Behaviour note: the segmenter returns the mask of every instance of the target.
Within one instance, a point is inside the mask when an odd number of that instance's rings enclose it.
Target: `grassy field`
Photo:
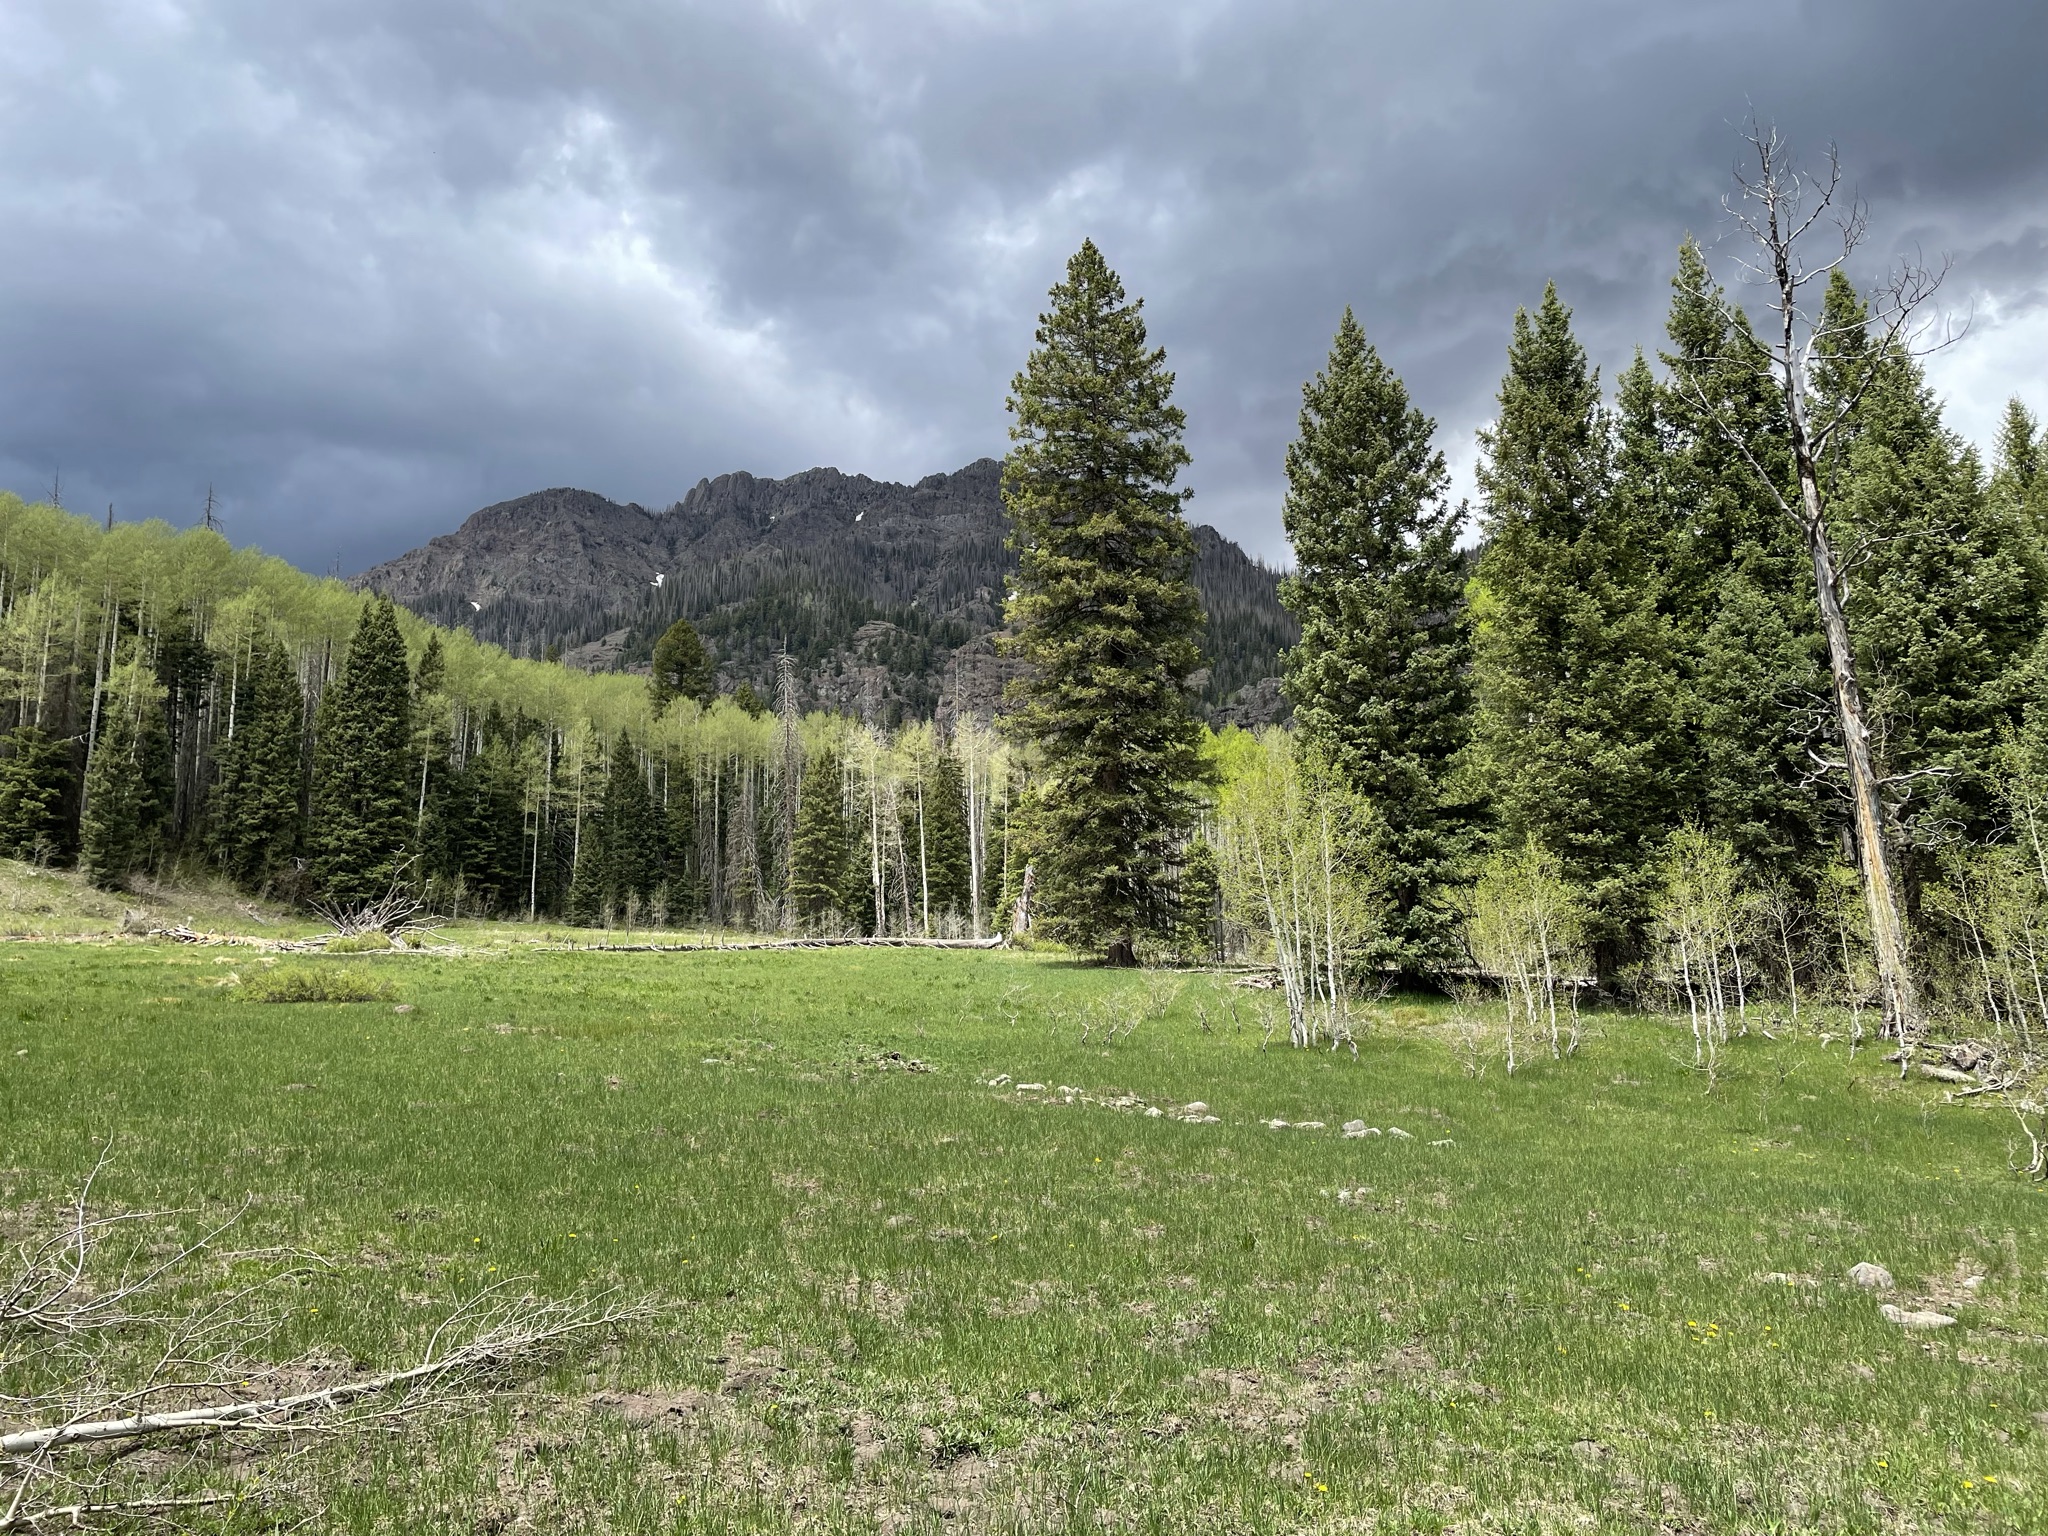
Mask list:
[[[191,1207],[193,1226],[255,1197],[234,1242],[316,1249],[336,1266],[308,1284],[278,1348],[373,1366],[405,1364],[431,1319],[479,1286],[517,1275],[552,1296],[604,1284],[677,1302],[668,1319],[555,1368],[480,1415],[333,1456],[323,1531],[2048,1531],[2048,1196],[2007,1173],[2008,1124],[1814,1035],[1736,1040],[1710,1087],[1673,1022],[1600,1015],[1579,1058],[1470,1075],[1448,1042],[1440,1004],[1387,1006],[1357,1053],[1293,1053],[1232,1022],[1220,978],[1151,979],[1008,952],[556,953],[524,946],[506,929],[491,954],[361,956],[315,962],[137,941],[0,944],[0,1208],[47,1209],[115,1142],[104,1191],[119,1204]],[[399,1003],[263,1005],[227,980],[311,963],[377,978]],[[1868,1258],[1899,1277],[1894,1301],[1936,1304],[1962,1321],[1940,1333],[1905,1333],[1843,1275]],[[1345,1139],[1349,1119],[1409,1133]],[[1105,1048],[1110,1018],[1137,1026]]]

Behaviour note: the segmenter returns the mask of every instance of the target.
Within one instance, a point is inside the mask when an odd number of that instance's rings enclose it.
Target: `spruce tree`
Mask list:
[[[2017,396],[2009,399],[1994,451],[1993,473],[1989,491],[1996,511],[2027,526],[2037,539],[2048,539],[2048,473],[2044,473],[2044,461],[2048,461],[2048,438],[2024,403]]]
[[[661,877],[660,832],[641,765],[630,738],[622,733],[614,750],[602,808],[603,887],[614,911],[623,917],[633,902],[642,910],[651,902]]]
[[[303,700],[298,681],[283,649],[267,639],[252,646],[247,673],[237,681],[232,734],[216,742],[217,779],[212,793],[208,840],[213,857],[230,877],[245,887],[260,888],[285,875],[298,848],[301,828]]]
[[[0,744],[0,855],[46,865],[68,859],[72,848],[72,792],[76,783],[70,743],[34,725],[24,725],[9,733]]]
[[[1832,442],[1821,470],[1832,481],[1831,508],[1843,545],[1866,550],[1846,605],[1868,696],[1881,772],[1893,779],[1889,807],[1902,839],[1917,849],[1954,832],[1981,837],[1994,823],[1993,759],[1999,740],[2019,722],[2048,586],[2038,539],[1986,493],[1977,455],[1946,428],[1919,365],[1900,348],[1880,356],[1863,330],[1869,311],[1851,283],[1837,271],[1825,296],[1825,360],[1817,382],[1823,397],[1855,391],[1847,426]],[[1908,865],[1909,882],[1928,873]]]
[[[1295,572],[1281,583],[1280,598],[1301,622],[1301,641],[1285,654],[1285,689],[1303,738],[1382,812],[1392,912],[1379,958],[1418,970],[1449,964],[1458,954],[1453,887],[1472,843],[1476,809],[1453,785],[1453,772],[1469,735],[1471,631],[1464,590],[1468,573],[1457,545],[1465,514],[1446,500],[1448,478],[1442,453],[1433,446],[1435,423],[1412,404],[1401,381],[1382,361],[1347,307],[1324,369],[1304,386],[1298,438],[1287,449],[1288,492],[1282,515],[1295,556]]]
[[[317,713],[307,838],[309,871],[316,890],[331,904],[344,907],[364,905],[384,896],[403,873],[417,818],[409,770],[411,683],[404,643],[389,598],[366,600],[341,671],[323,693]]]
[[[138,663],[117,669],[107,690],[103,720],[85,783],[85,801],[80,824],[80,863],[91,884],[106,890],[120,889],[143,860],[155,809],[145,756],[151,716],[159,712],[161,691]]]
[[[851,854],[851,838],[843,803],[842,764],[837,752],[826,751],[812,760],[804,773],[791,857],[791,897],[799,927],[810,929],[835,925],[845,920],[850,906],[858,907],[850,897],[847,879]]]
[[[970,905],[971,895],[964,781],[957,758],[940,743],[923,770],[924,878],[929,890],[930,908],[934,924],[949,913],[965,918]],[[912,848],[916,847],[914,827],[905,827]]]
[[[1517,313],[1496,426],[1482,436],[1486,547],[1478,568],[1475,736],[1505,847],[1537,842],[1590,898],[1592,943],[1605,973],[1627,958],[1644,922],[1656,856],[1675,818],[1669,791],[1679,755],[1670,627],[1659,611],[1659,533],[1636,497],[1617,497],[1608,423],[1596,380],[1553,285],[1535,314]],[[1627,388],[1638,395],[1647,381],[1638,370]]]
[[[1726,305],[1695,242],[1682,246],[1667,323],[1666,384],[1624,406],[1624,438],[1637,444],[1627,494],[1651,494],[1670,530],[1666,594],[1679,648],[1687,770],[1673,788],[1687,819],[1731,842],[1753,876],[1811,888],[1830,813],[1812,776],[1810,705],[1829,691],[1823,643],[1815,625],[1811,563],[1800,535],[1761,474],[1785,485],[1791,473],[1782,426],[1782,401],[1759,366],[1761,351],[1743,313]]]
[[[653,648],[649,686],[652,709],[658,714],[675,698],[689,698],[701,704],[708,704],[716,689],[715,667],[697,631],[687,619],[678,618],[662,635]]]
[[[1046,765],[1037,810],[1043,836],[1037,899],[1051,935],[1102,950],[1112,963],[1134,964],[1140,936],[1171,934],[1177,917],[1169,872],[1196,814],[1198,790],[1208,776],[1189,702],[1189,680],[1201,665],[1202,610],[1191,579],[1193,544],[1173,481],[1189,460],[1162,350],[1148,348],[1141,312],[1091,241],[1075,253],[1036,331],[1037,345],[1009,398],[1014,446],[1004,465],[1003,494],[1019,564],[1006,609],[1013,650],[1028,663],[1007,728],[1039,745]]]

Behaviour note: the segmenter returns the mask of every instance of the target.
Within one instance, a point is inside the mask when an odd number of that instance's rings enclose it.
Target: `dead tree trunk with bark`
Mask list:
[[[1763,289],[1776,326],[1755,336],[1756,362],[1780,397],[1796,488],[1788,490],[1758,460],[1751,446],[1696,384],[1690,389],[1801,532],[1812,563],[1821,631],[1827,646],[1835,717],[1843,758],[1822,765],[1846,776],[1859,866],[1868,909],[1885,1031],[1910,1045],[1919,1014],[1888,844],[1883,779],[1874,756],[1847,612],[1848,581],[1869,547],[1839,548],[1818,466],[1832,439],[1843,430],[1885,364],[1916,339],[1916,314],[1936,291],[1945,272],[1908,265],[1894,272],[1876,297],[1864,333],[1873,337],[1860,373],[1830,400],[1819,401],[1813,383],[1813,367],[1837,335],[1805,295],[1846,263],[1868,233],[1864,208],[1853,198],[1843,205],[1839,162],[1831,147],[1824,174],[1811,178],[1798,171],[1777,132],[1753,127],[1747,136],[1755,165],[1737,172],[1738,194],[1723,203],[1732,219],[1755,242],[1757,258],[1742,265]],[[1808,264],[1806,239],[1824,219],[1840,237],[1824,260]]]

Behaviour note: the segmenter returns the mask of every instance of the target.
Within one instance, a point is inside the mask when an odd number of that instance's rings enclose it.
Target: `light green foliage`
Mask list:
[[[326,902],[349,907],[382,898],[403,873],[406,850],[416,834],[416,809],[411,797],[409,764],[411,681],[393,607],[387,599],[366,600],[341,673],[322,695],[316,721],[308,833],[309,875]]]
[[[1177,920],[1168,872],[1193,821],[1204,769],[1189,701],[1203,619],[1192,579],[1193,544],[1172,482],[1189,461],[1162,349],[1149,348],[1141,312],[1092,242],[1083,242],[1039,321],[1036,348],[1011,387],[1012,449],[1005,463],[1003,491],[1020,565],[1005,613],[1029,673],[1015,685],[1010,730],[1038,745],[1045,767],[1033,810],[1039,903],[1047,931],[1129,963],[1138,937],[1170,934]]]
[[[1614,972],[1638,942],[1657,850],[1675,820],[1671,785],[1682,763],[1672,631],[1659,606],[1664,532],[1637,496],[1618,494],[1609,432],[1596,381],[1553,286],[1535,315],[1517,313],[1497,423],[1482,439],[1486,546],[1478,568],[1475,739],[1504,847],[1519,848],[1531,839],[1561,860],[1566,877],[1586,893],[1590,940],[1604,972]],[[1651,385],[1640,366],[1624,382],[1624,415]]]
[[[1447,1007],[1395,998],[1359,1055],[1261,1051],[1240,989],[1195,977],[1108,1056],[1078,1041],[1089,1011],[1137,1008],[1149,978],[1001,953],[562,954],[524,947],[468,959],[411,954],[333,962],[331,969],[395,981],[414,1005],[255,1007],[210,982],[261,960],[174,945],[8,945],[0,1066],[9,1214],[73,1195],[110,1121],[123,1129],[96,1195],[106,1209],[172,1209],[194,1237],[228,1216],[238,1282],[291,1270],[289,1315],[258,1358],[406,1366],[443,1310],[501,1281],[553,1298],[587,1287],[678,1302],[658,1324],[576,1351],[467,1414],[365,1439],[303,1442],[292,1463],[322,1501],[238,1513],[239,1531],[313,1518],[323,1531],[873,1532],[879,1506],[940,1526],[934,1499],[1032,1531],[1658,1530],[1954,1535],[2048,1529],[2040,1412],[2048,1412],[2048,1257],[2037,1195],[2004,1170],[2011,1120],[1809,1033],[1731,1040],[1713,1094],[1689,1067],[1684,1021],[1599,1013],[1577,1061],[1469,1078],[1441,1039]],[[1962,1321],[1925,1339],[1902,1334],[1843,1273],[1870,1259]],[[1215,1125],[1112,1107],[1123,1093],[1154,1107],[1205,1101]],[[1342,1139],[1352,1117],[1415,1136]],[[182,1299],[211,1299],[221,1271],[206,1267]],[[1019,1093],[1014,1081],[1075,1085],[1082,1095]],[[28,1387],[9,1349],[0,1393]]]
[[[1757,908],[1750,892],[1744,888],[1740,865],[1733,845],[1696,827],[1686,827],[1671,835],[1662,864],[1662,886],[1657,900],[1655,934],[1662,947],[1660,978],[1678,999],[1693,1029],[1695,1064],[1713,1065],[1729,1039],[1731,1010],[1747,1030],[1747,977],[1741,954],[1757,932]]]
[[[1518,1043],[1546,1039],[1553,1059],[1576,1052],[1581,1034],[1577,992],[1591,965],[1587,951],[1588,913],[1584,894],[1567,879],[1561,860],[1531,836],[1518,846],[1496,850],[1484,863],[1467,899],[1466,947],[1485,978],[1500,990],[1505,1011],[1503,1039],[1506,1071],[1512,1076],[1519,1064]]]
[[[1293,1045],[1348,1041],[1352,962],[1371,950],[1384,919],[1385,859],[1381,852],[1382,829],[1375,808],[1287,732],[1270,728],[1259,733],[1250,750],[1232,751],[1215,818],[1216,869],[1227,910],[1246,929],[1262,934],[1281,976]]]
[[[1302,735],[1380,811],[1390,913],[1376,957],[1423,971],[1456,959],[1454,886],[1463,876],[1480,810],[1453,786],[1453,770],[1470,734],[1470,624],[1465,602],[1465,561],[1457,547],[1464,511],[1447,503],[1445,459],[1433,444],[1435,424],[1411,404],[1403,384],[1378,356],[1347,307],[1324,370],[1304,386],[1298,438],[1287,449],[1288,494],[1282,514],[1297,564],[1279,594],[1302,623],[1301,643],[1286,653],[1286,690]]]
[[[237,991],[241,1000],[259,1003],[346,1003],[389,1002],[397,993],[390,981],[376,976],[360,967],[287,965],[255,975]]]

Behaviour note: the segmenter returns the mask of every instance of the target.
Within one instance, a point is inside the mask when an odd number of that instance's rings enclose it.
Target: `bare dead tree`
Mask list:
[[[1755,243],[1756,258],[1741,263],[1748,277],[1763,288],[1776,324],[1756,336],[1756,363],[1780,397],[1797,492],[1789,495],[1696,381],[1681,381],[1800,530],[1813,565],[1821,630],[1826,641],[1842,759],[1825,765],[1847,777],[1858,860],[1866,897],[1885,1030],[1909,1046],[1918,1028],[1918,1010],[1885,832],[1884,781],[1877,769],[1846,611],[1849,578],[1871,553],[1870,540],[1839,548],[1818,465],[1885,367],[1901,355],[1921,355],[1954,339],[1951,334],[1930,345],[1920,314],[1947,273],[1908,263],[1894,270],[1873,298],[1870,316],[1853,327],[1871,342],[1845,387],[1824,398],[1814,387],[1814,370],[1832,342],[1854,339],[1809,299],[1809,290],[1846,264],[1868,233],[1867,212],[1859,200],[1844,196],[1838,156],[1830,146],[1824,173],[1802,174],[1777,131],[1752,124],[1746,136],[1754,163],[1736,172],[1737,192],[1723,202],[1730,219]],[[1809,260],[1808,250],[1825,237],[1825,257]]]

